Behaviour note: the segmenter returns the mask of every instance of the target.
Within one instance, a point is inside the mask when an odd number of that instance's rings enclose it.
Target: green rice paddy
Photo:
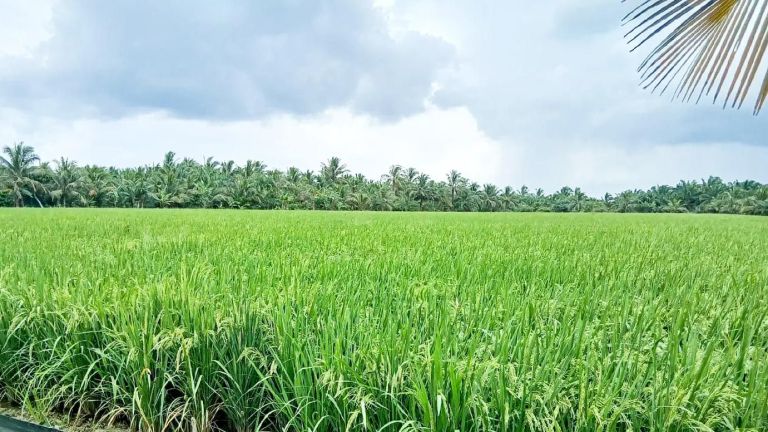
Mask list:
[[[266,431],[601,431],[768,430],[768,218],[678,215],[436,214],[210,211],[94,210],[6,210],[0,210],[0,398],[39,419],[56,412],[90,424],[121,426],[143,431],[187,430]]]

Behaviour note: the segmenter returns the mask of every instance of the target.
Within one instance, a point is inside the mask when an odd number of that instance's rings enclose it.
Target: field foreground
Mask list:
[[[38,416],[57,411],[95,423],[114,423],[145,431],[223,429],[229,431],[280,430],[588,431],[747,430],[768,430],[768,218],[668,215],[426,214],[212,211],[64,210],[5,210],[0,211],[0,398]]]

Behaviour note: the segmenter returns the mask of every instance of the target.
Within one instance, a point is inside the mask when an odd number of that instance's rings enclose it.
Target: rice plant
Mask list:
[[[0,398],[37,418],[61,412],[74,422],[144,431],[603,431],[768,430],[768,220],[749,217],[678,215],[434,214],[39,209],[0,210]]]

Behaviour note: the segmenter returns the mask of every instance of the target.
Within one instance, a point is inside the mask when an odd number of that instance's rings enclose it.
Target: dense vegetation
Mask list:
[[[364,213],[98,210],[56,209],[45,212],[3,209],[0,214],[4,237],[0,250],[0,396],[39,418],[54,409],[93,422],[115,421],[143,431],[224,429],[234,431],[272,430],[307,431],[379,430],[486,431],[593,431],[768,430],[768,219],[727,216],[663,215]]]
[[[249,161],[243,166],[207,159],[202,164],[188,158],[177,162],[173,153],[168,153],[162,164],[137,168],[121,169],[92,166],[79,167],[76,162],[61,158],[53,164],[41,163],[31,147],[19,144],[5,149],[5,157],[0,160],[0,206],[45,206],[223,208],[428,211],[613,212],[695,212],[768,215],[768,186],[749,180],[726,183],[716,176],[702,181],[682,181],[675,186],[658,186],[646,191],[638,190],[625,191],[615,196],[607,194],[601,199],[590,198],[578,188],[565,187],[553,194],[546,194],[540,189],[533,191],[524,186],[517,190],[510,187],[500,188],[491,184],[480,185],[469,180],[456,171],[451,171],[444,181],[437,181],[413,168],[394,166],[379,180],[370,180],[359,174],[353,176],[337,158],[331,158],[318,173],[291,168],[284,172],[269,169],[260,161]]]

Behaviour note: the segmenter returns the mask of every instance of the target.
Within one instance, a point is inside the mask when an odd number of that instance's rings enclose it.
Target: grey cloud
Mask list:
[[[438,18],[471,27],[457,56],[462,59],[462,69],[456,73],[441,76],[440,89],[432,100],[440,106],[467,106],[476,117],[480,126],[492,136],[503,141],[513,141],[565,146],[586,142],[602,143],[607,146],[632,146],[663,143],[720,142],[739,142],[752,145],[767,145],[768,127],[765,116],[754,118],[748,110],[724,111],[704,98],[699,106],[670,101],[669,95],[658,95],[638,87],[640,78],[636,68],[643,58],[643,52],[631,53],[624,40],[620,20],[633,3],[608,2],[604,0],[555,0],[522,6],[517,2],[479,0],[470,5],[456,0],[423,0],[430,3]],[[407,14],[405,1],[402,6]]]
[[[391,121],[421,111],[426,98],[439,107],[467,107],[487,134],[502,143],[521,142],[551,146],[575,146],[586,141],[611,147],[700,142],[738,142],[753,145],[768,145],[765,114],[755,119],[746,111],[723,111],[717,106],[682,104],[638,88],[637,66],[643,53],[629,53],[618,21],[632,4],[599,0],[556,0],[528,3],[493,0],[402,0],[390,12],[402,18],[412,7],[426,10],[411,30],[392,35],[383,13],[368,2],[353,0],[277,0],[209,2],[200,0],[128,1],[69,0],[58,3],[53,15],[53,37],[40,47],[34,59],[0,60],[0,106],[50,116],[117,117],[161,109],[179,117],[219,120],[261,118],[276,113],[311,115],[333,107],[343,107]],[[419,21],[433,21],[448,29],[443,39],[419,32]],[[460,35],[452,40],[451,27]],[[440,89],[432,95],[432,83]]]
[[[274,113],[313,114],[335,106],[347,106],[388,120],[420,112],[438,71],[452,60],[452,49],[445,41],[413,32],[393,38],[380,11],[366,3],[354,0],[282,1],[277,0],[217,2],[195,1],[98,1],[78,0],[58,3],[53,15],[53,37],[40,47],[35,60],[5,61],[0,73],[0,105],[44,111],[48,114],[69,115],[121,116],[149,110],[162,110],[181,117],[221,119],[259,118]]]

